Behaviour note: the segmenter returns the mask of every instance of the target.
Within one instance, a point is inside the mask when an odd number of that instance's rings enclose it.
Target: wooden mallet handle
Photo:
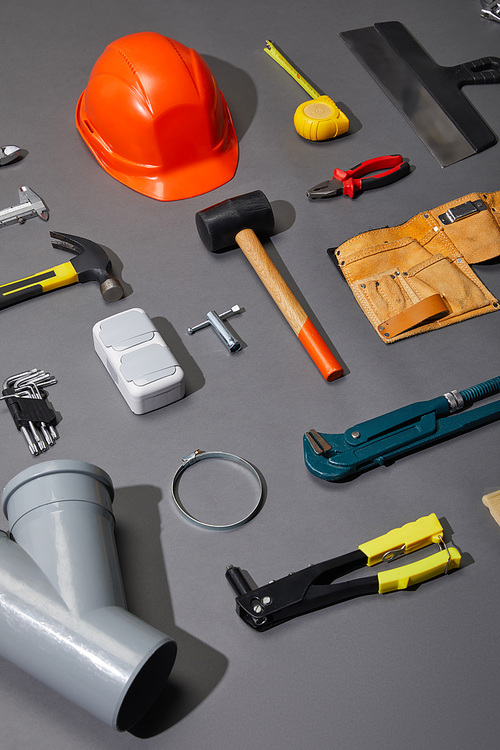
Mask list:
[[[237,245],[243,252],[290,325],[326,380],[331,381],[340,377],[343,373],[342,368],[297,300],[264,249],[257,235],[271,233],[274,227],[274,217],[271,205],[263,192],[258,190],[228,199],[197,213],[195,219],[198,233],[206,248],[212,252],[220,252]]]
[[[236,234],[235,241],[250,263],[296,335],[326,380],[333,381],[343,375],[343,369],[327,345],[271,260],[255,233],[252,229],[243,229]]]

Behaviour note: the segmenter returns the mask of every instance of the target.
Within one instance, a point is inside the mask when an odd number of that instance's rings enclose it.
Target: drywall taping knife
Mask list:
[[[334,482],[356,477],[370,469],[388,464],[405,455],[492,422],[500,418],[500,399],[468,412],[464,411],[474,403],[500,392],[500,376],[462,391],[452,391],[429,401],[417,402],[351,427],[342,434],[328,434],[310,430],[303,437],[305,463],[310,472],[321,479]]]
[[[443,167],[448,166],[495,144],[496,136],[463,93],[460,87],[470,84],[500,83],[500,57],[486,57],[450,67],[440,66],[433,60],[401,23],[392,21],[340,33],[343,40],[376,81],[392,102],[405,117],[427,147]]]
[[[271,40],[266,40],[266,46],[264,50],[276,62],[311,96],[311,100],[300,105],[297,109],[294,116],[294,125],[299,135],[309,140],[316,141],[321,141],[333,138],[347,132],[349,128],[349,121],[346,115],[340,110],[332,99],[315,88],[303,73],[299,72],[288,57]]]

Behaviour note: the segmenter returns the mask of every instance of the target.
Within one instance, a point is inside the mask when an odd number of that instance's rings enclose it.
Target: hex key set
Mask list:
[[[58,382],[57,380],[45,371],[34,368],[28,371],[18,373],[5,379],[2,386],[2,398],[6,403],[17,428],[23,435],[30,451],[33,456],[40,455],[54,445],[59,436],[56,428],[57,416],[52,406],[48,402],[45,388]]]

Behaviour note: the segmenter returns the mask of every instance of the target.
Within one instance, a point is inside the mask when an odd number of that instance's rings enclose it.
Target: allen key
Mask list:
[[[42,371],[36,370],[33,376],[29,378],[23,377],[17,380],[14,385],[15,390],[25,388],[29,391],[28,397],[35,399],[43,400],[44,396],[39,386],[46,387],[50,385],[57,384],[57,380],[48,373]],[[47,446],[41,450],[46,450],[53,445],[55,441],[59,436],[56,429],[53,425],[47,425],[44,421],[40,421],[39,426]]]
[[[243,308],[235,304],[231,309],[224,312],[219,315],[214,311],[207,312],[207,319],[203,322],[187,329],[188,334],[192,334],[201,329],[211,326],[215,332],[223,342],[230,353],[235,353],[241,350],[242,347],[241,342],[236,339],[222,321],[233,315],[243,312]]]
[[[11,376],[3,382],[1,399],[5,400],[18,430],[22,433],[33,456],[39,455],[54,445],[59,436],[55,427],[57,419],[55,412],[47,402],[47,394],[41,389],[58,382],[46,371],[34,369]]]

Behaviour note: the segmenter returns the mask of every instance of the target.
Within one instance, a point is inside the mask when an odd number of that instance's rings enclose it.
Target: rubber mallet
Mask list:
[[[322,338],[269,257],[256,234],[270,234],[274,227],[274,217],[271,205],[262,191],[259,190],[231,198],[196,213],[196,225],[200,237],[207,249],[215,253],[237,246],[241,249],[304,347],[311,357],[326,380],[331,381],[343,376],[343,369]]]

